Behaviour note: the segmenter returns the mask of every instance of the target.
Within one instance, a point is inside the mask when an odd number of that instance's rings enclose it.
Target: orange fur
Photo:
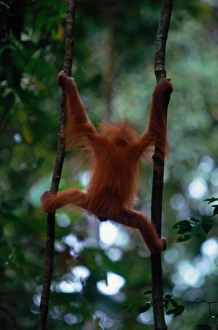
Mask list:
[[[67,76],[64,72],[60,72],[57,79],[58,84],[62,87],[66,95],[66,101],[68,117],[68,123],[65,133],[68,147],[80,146],[83,154],[89,161],[89,166],[91,174],[86,193],[76,188],[69,189],[52,196],[48,190],[41,197],[42,208],[44,212],[52,212],[69,204],[79,207],[93,214],[102,221],[109,219],[126,226],[140,230],[143,239],[151,253],[156,253],[165,249],[167,245],[167,241],[163,238],[159,238],[153,225],[146,215],[141,212],[132,209],[135,199],[135,181],[137,170],[143,158],[149,159],[151,147],[156,145],[160,152],[160,157],[167,152],[165,108],[169,101],[173,88],[169,78],[163,79],[155,86],[152,97],[152,103],[149,116],[149,124],[147,130],[141,137],[134,131],[130,128],[127,120],[117,125],[101,124],[98,132],[89,120],[79,96],[76,85],[73,79]]]

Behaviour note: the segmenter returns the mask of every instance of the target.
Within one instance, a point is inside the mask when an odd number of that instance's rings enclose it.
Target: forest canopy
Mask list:
[[[61,95],[61,91],[56,82],[57,73],[63,69],[66,15],[67,3],[55,0],[36,1],[28,0],[10,0],[0,2],[0,146],[1,279],[0,323],[3,329],[36,329],[43,276],[46,228],[46,218],[41,209],[40,196],[50,186],[56,151]],[[218,52],[218,11],[216,0],[179,1],[174,4],[166,52],[166,70],[175,85],[168,112],[168,133],[170,152],[165,165],[163,205],[163,234],[169,241],[168,249],[162,255],[164,288],[166,311],[175,310],[165,315],[169,329],[191,329],[200,323],[215,328],[217,304],[217,257],[218,245],[215,208],[203,200],[217,196],[218,178],[217,162],[218,76],[217,56]],[[55,266],[52,283],[47,329],[128,329],[153,329],[153,318],[150,306],[150,293],[151,286],[149,253],[137,236],[132,240],[127,231],[108,222],[99,223],[96,219],[71,212],[70,207],[56,213]],[[155,82],[153,69],[154,57],[154,46],[160,14],[160,1],[119,1],[113,0],[92,2],[85,0],[77,0],[75,20],[75,40],[72,73],[77,83],[81,97],[91,120],[96,125],[102,121],[115,121],[127,117],[140,134],[145,130],[152,92]],[[88,175],[86,168],[75,168],[75,152],[67,152],[59,190],[75,187],[85,189]],[[143,180],[140,185],[138,208],[150,214],[152,167],[146,164],[143,168]],[[196,227],[196,221],[180,224],[176,231],[173,227],[179,222],[190,218],[204,222],[202,227]],[[177,242],[179,229],[190,238],[186,241]],[[203,232],[208,231],[206,238],[196,234],[196,230]],[[209,231],[208,220],[213,213],[212,224]],[[183,312],[175,318],[176,311]]]

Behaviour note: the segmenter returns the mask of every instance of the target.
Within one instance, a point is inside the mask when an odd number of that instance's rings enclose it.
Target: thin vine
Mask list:
[[[41,300],[40,304],[39,313],[38,325],[37,330],[45,330],[46,328],[47,317],[48,313],[50,296],[50,290],[52,277],[54,266],[53,262],[54,256],[54,249],[55,227],[55,213],[48,213],[47,218],[47,223],[46,244],[45,253],[44,276],[41,295]],[[59,132],[58,137],[56,158],[54,168],[52,180],[50,190],[52,194],[57,193],[61,177],[62,169],[65,156],[65,138],[60,134],[63,130],[65,126],[66,122],[66,110],[65,112],[66,105],[65,96],[63,92],[62,94],[61,107],[59,125]],[[68,0],[68,5],[66,23],[65,53],[64,66],[64,70],[70,77],[71,73],[73,56],[74,38],[74,19],[76,4],[75,0]]]
[[[155,51],[154,70],[157,82],[166,77],[165,62],[166,44],[170,23],[171,15],[173,4],[173,0],[163,0],[158,30],[156,40]],[[151,255],[152,288],[153,307],[154,323],[154,329],[159,330],[166,330],[167,328],[164,317],[163,296],[162,269],[161,256],[160,253],[155,255]],[[163,187],[164,165],[164,156],[161,161],[156,155],[161,151],[158,151],[158,147],[156,145],[153,157],[154,164],[153,177],[152,192],[151,215],[152,220],[157,231],[161,238],[162,216],[162,197]],[[167,118],[168,102],[165,106],[165,114]],[[154,169],[158,167],[161,169],[158,172]]]

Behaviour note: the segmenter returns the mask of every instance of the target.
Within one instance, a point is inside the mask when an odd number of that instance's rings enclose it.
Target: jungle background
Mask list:
[[[61,94],[61,90],[56,84],[56,76],[63,67],[66,9],[67,1],[49,0],[40,1],[22,0],[0,2],[0,233],[0,329],[36,329],[43,273],[46,230],[46,217],[40,209],[40,196],[50,185],[56,150]],[[168,297],[174,297],[174,305],[166,305],[166,311],[174,308],[176,303],[186,307],[181,315],[165,314],[169,329],[194,329],[197,324],[205,324],[205,329],[217,328],[218,288],[218,245],[216,221],[204,242],[194,236],[186,242],[176,242],[178,236],[172,227],[179,221],[192,217],[203,219],[211,215],[213,210],[203,199],[217,196],[218,182],[218,124],[218,6],[216,0],[177,0],[174,5],[167,45],[166,60],[167,75],[172,78],[174,89],[169,107],[168,128],[170,155],[166,160],[163,205],[163,235],[168,239],[169,247],[162,255],[163,261],[164,291]],[[139,238],[131,239],[126,231],[109,223],[100,223],[95,219],[82,215],[72,215],[69,208],[57,212],[55,251],[55,266],[51,290],[51,295],[47,329],[135,329],[153,329],[152,309],[146,310],[151,297],[148,293],[151,288],[150,261],[149,254]],[[128,117],[134,127],[142,134],[147,124],[147,118],[155,77],[153,72],[154,46],[162,1],[100,0],[96,1],[78,0],[75,19],[75,42],[73,66],[73,74],[90,119],[97,125],[99,121]],[[87,171],[81,168],[74,171],[74,153],[67,153],[64,165],[60,190],[76,185],[84,190],[87,180]],[[143,169],[145,175],[140,186],[138,208],[150,214],[152,168],[146,164]]]

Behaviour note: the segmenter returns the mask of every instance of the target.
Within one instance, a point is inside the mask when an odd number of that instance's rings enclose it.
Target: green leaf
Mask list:
[[[179,237],[178,236],[177,242],[183,242],[189,240],[191,237],[191,235],[184,235]]]
[[[191,226],[184,228],[180,228],[177,232],[177,234],[183,235],[184,234],[187,232],[189,232],[193,230]]]
[[[208,201],[208,204],[212,203],[216,201],[218,201],[218,198],[216,198],[212,197],[212,198],[205,199],[204,201]]]
[[[145,295],[152,294],[152,290],[148,290],[143,293]]]
[[[177,223],[173,226],[173,229],[181,228],[188,227],[190,226],[190,222],[187,220],[183,220]]]
[[[178,316],[182,314],[185,308],[185,306],[183,305],[179,305],[178,307],[177,305],[175,316]]]
[[[209,325],[203,324],[201,325],[194,326],[196,327],[196,328],[204,330],[211,330],[212,329]]]
[[[175,299],[171,299],[170,301],[173,306],[173,307],[177,307],[178,305],[177,301]]]
[[[166,312],[167,315],[174,314],[175,317],[183,313],[183,312],[185,308],[185,306],[183,305],[179,305],[175,308],[171,309]]]
[[[120,305],[119,308],[120,310],[127,309],[129,307],[129,303],[124,303]]]
[[[177,313],[176,312],[176,308],[174,308],[169,310],[165,313],[168,315]]]
[[[197,219],[192,217],[192,218],[189,219],[194,222],[198,222],[199,224],[200,220]]]
[[[134,301],[129,305],[128,310],[128,312],[131,313],[135,308],[140,306],[141,304],[142,303],[138,301]]]
[[[138,313],[143,313],[149,310],[149,309],[151,305],[150,303],[146,303],[144,306],[140,306],[138,309]]]
[[[202,232],[198,232],[200,233],[196,233],[195,236],[196,238],[202,241],[205,241],[206,239],[206,234]]]
[[[167,294],[164,296],[164,300],[170,300],[174,298],[170,295],[168,294]]]
[[[215,205],[211,207],[214,207],[213,213],[213,217],[214,216],[218,214],[218,205]]]
[[[212,228],[212,226],[210,222],[206,221],[204,222],[202,222],[202,227],[206,235],[207,233],[208,235],[208,233]]]
[[[150,305],[150,303],[142,303],[141,301],[136,301],[137,300],[133,301],[130,301],[126,303],[121,304],[119,308],[121,309],[119,310],[126,309],[127,309],[130,314],[132,312],[134,308],[146,308],[147,304],[149,305],[148,309],[147,310],[149,309]]]

